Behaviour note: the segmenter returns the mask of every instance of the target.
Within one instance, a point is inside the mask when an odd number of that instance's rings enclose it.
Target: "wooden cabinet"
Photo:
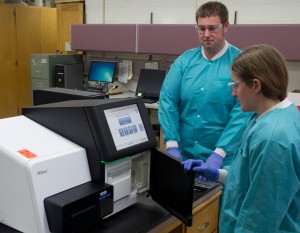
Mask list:
[[[15,6],[10,4],[0,4],[0,29],[2,33],[0,35],[0,99],[0,118],[17,115],[18,113],[18,88],[16,58],[16,52],[17,54],[16,45],[16,38],[15,19],[14,14],[15,10]]]
[[[176,218],[174,217],[172,217],[170,218],[162,224],[160,228],[156,228],[152,230],[149,232],[147,233],[185,233],[185,225],[180,221]]]
[[[187,227],[186,229],[186,233],[208,233],[217,232],[218,230],[218,226],[219,208],[221,191],[217,193],[205,201],[197,206],[193,209],[193,224],[191,227]]]
[[[71,25],[74,24],[83,24],[84,20],[83,21],[84,13],[84,3],[63,3],[61,4],[56,4],[57,12],[57,44],[58,50],[64,54],[70,54],[79,53],[76,51],[66,51],[65,44],[71,42]]]
[[[19,115],[21,112],[21,108],[32,105],[31,83],[30,66],[30,55],[40,53],[55,53],[56,45],[52,40],[56,41],[56,27],[53,26],[56,24],[56,8],[34,7],[20,6],[16,6],[16,22],[17,44],[17,49],[18,73],[17,77],[18,81],[19,107]]]
[[[164,151],[166,151],[166,146],[164,142],[162,128],[160,128],[159,144],[159,148]]]
[[[35,53],[54,53],[56,49],[56,8],[37,7],[9,4],[0,4],[0,30],[6,33],[1,33],[0,38],[0,45],[1,49],[0,58],[0,118],[15,116],[21,114],[21,108],[32,104],[31,97],[30,61],[30,54]]]
[[[220,198],[222,193],[221,188],[219,191],[215,192],[211,195],[207,197],[204,201],[199,200],[199,203],[194,203],[193,214],[193,225],[190,227],[186,227],[183,223],[173,216],[169,218],[159,225],[148,232],[151,233],[214,233],[218,232],[218,224],[219,210]]]

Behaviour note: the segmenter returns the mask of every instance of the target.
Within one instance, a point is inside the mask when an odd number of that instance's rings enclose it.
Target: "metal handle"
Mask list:
[[[209,222],[205,222],[205,224],[201,226],[198,227],[198,231],[201,231],[205,229],[209,226]]]

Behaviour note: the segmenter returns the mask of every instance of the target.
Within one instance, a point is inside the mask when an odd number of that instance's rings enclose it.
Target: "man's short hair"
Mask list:
[[[196,12],[196,23],[198,20],[198,18],[204,18],[212,16],[219,16],[222,24],[226,23],[228,20],[228,11],[226,6],[222,3],[215,1],[211,1],[206,3],[205,3],[198,8]]]

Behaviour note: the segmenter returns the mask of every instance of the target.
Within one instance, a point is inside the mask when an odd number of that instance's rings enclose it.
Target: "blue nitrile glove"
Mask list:
[[[219,169],[219,167],[220,169],[223,163],[223,157],[217,153],[215,152],[213,152],[208,158],[206,161],[206,162],[210,167]]]
[[[206,178],[210,181],[215,181],[218,179],[219,175],[219,170],[216,168],[214,168],[209,165],[203,161],[201,160],[196,160],[190,159],[183,162],[182,161],[182,166],[183,164],[185,170],[189,171],[192,170],[201,176],[205,177]]]
[[[176,158],[182,161],[182,159],[183,161],[182,156],[178,148],[176,147],[171,147],[167,149],[167,152]]]

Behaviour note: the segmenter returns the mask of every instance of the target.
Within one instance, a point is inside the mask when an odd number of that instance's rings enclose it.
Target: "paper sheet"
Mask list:
[[[119,70],[118,81],[122,82],[123,83],[127,83],[129,79],[130,80],[133,76],[132,69],[132,61],[128,60],[124,60],[121,62],[119,62]]]
[[[158,62],[146,62],[145,64],[145,68],[152,69],[158,69]]]

